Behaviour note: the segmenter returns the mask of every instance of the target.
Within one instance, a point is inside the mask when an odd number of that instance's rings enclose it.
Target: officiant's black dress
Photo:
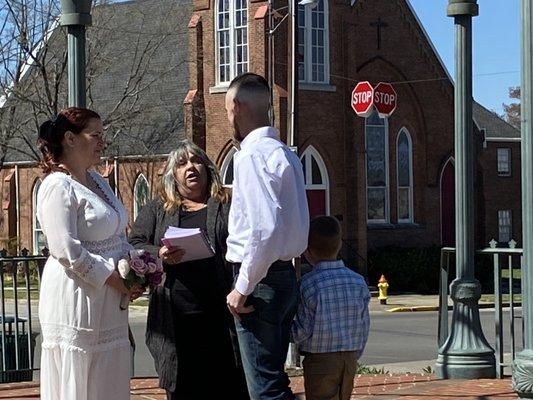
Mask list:
[[[166,212],[160,200],[152,201],[142,209],[132,228],[129,241],[134,247],[144,249],[158,255],[162,237],[169,226],[205,229],[215,250],[215,256],[211,258],[163,266],[167,274],[165,284],[151,295],[148,313],[146,343],[154,359],[162,388],[167,389],[168,399],[199,400],[214,398],[248,399],[245,380],[238,354],[238,349],[232,316],[227,309],[225,298],[231,289],[231,273],[225,267],[225,260],[227,229],[227,217],[229,206],[210,199],[206,208],[193,212],[177,211],[173,213]]]

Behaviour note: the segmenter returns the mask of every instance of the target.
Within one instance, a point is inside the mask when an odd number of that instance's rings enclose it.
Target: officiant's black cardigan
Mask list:
[[[151,295],[147,322],[146,343],[154,359],[156,370],[159,376],[161,387],[172,392],[175,390],[178,362],[175,342],[175,330],[169,288],[164,286],[155,290]],[[135,222],[129,237],[129,241],[135,248],[144,249],[155,255],[159,253],[160,246],[155,242],[162,238],[168,226],[180,226],[180,211],[166,212],[160,199],[156,199],[144,206],[142,211]],[[210,198],[207,204],[207,234],[215,250],[215,257],[220,283],[228,294],[231,289],[231,273],[226,267],[225,256],[227,248],[226,242],[227,234],[227,221],[229,210],[229,204],[223,204],[214,199]],[[232,335],[236,357],[236,362],[239,362],[238,347],[234,331]],[[234,324],[229,325],[234,329]]]

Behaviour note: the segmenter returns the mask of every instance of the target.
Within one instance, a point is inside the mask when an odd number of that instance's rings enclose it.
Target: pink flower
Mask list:
[[[130,261],[130,268],[134,271],[136,275],[140,277],[144,277],[146,274],[148,270],[148,266],[139,258],[132,258]]]
[[[147,276],[149,277],[148,278],[149,284],[151,287],[157,287],[163,284],[165,275],[163,271],[157,271]]]
[[[152,274],[158,271],[158,267],[156,263],[151,261],[147,263],[148,270],[147,268],[147,274]]]

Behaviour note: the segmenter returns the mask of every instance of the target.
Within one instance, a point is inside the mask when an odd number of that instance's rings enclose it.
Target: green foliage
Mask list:
[[[381,368],[370,367],[357,363],[357,365],[356,374],[365,375],[374,375],[385,374],[389,374],[389,371],[386,371],[383,367]]]
[[[422,248],[411,248],[389,247],[378,248],[369,252],[368,258],[369,262],[368,275],[370,285],[377,285],[380,276],[384,274],[389,284],[389,292],[414,292],[422,294],[435,294],[439,292],[441,247],[435,246]],[[476,255],[475,276],[481,283],[483,293],[493,293],[493,271],[492,258],[485,255]],[[450,254],[449,283],[456,277],[454,256]]]
[[[146,285],[146,278],[137,276],[133,271],[134,270],[130,270],[130,271],[126,277],[124,282],[127,288],[131,288],[135,285],[139,285],[144,286]]]
[[[377,285],[380,276],[384,274],[389,284],[389,290],[393,292],[404,291],[408,291],[422,293],[437,293],[439,278],[440,248],[436,246],[425,248],[409,248],[389,247],[379,248],[369,252],[368,258],[369,262],[369,281],[370,285]]]
[[[428,367],[423,368],[423,373],[430,374],[434,374],[435,372],[435,371],[432,367],[431,365],[426,366]]]

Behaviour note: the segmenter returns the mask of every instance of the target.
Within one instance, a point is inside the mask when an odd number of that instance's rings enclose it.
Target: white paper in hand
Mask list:
[[[201,259],[209,258],[214,256],[214,251],[206,234],[199,228],[179,228],[170,226],[165,233],[161,243],[168,247],[178,247],[185,251],[181,262],[191,261]]]

